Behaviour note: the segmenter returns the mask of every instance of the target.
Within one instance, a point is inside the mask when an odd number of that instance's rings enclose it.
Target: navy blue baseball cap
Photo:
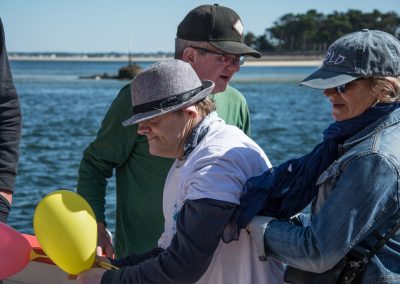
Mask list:
[[[376,76],[387,77],[393,77],[400,76],[400,41],[392,35],[383,31],[363,29],[363,30],[345,35],[336,40],[329,48],[321,67],[303,80],[300,84],[309,87],[319,89],[327,89],[348,83],[359,78]]]

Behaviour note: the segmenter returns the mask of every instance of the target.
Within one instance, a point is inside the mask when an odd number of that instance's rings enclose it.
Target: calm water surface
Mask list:
[[[23,126],[19,170],[12,210],[7,223],[22,233],[33,233],[32,219],[35,206],[45,194],[61,188],[76,189],[77,170],[84,149],[95,137],[105,112],[118,92],[129,81],[107,80],[81,80],[79,76],[105,73],[114,74],[124,64],[119,62],[57,62],[15,61],[11,63],[14,80],[19,95],[23,116]],[[240,90],[247,100],[251,113],[253,138],[265,151],[274,165],[284,161],[304,154],[312,149],[322,138],[321,132],[332,122],[329,103],[320,91],[298,86],[299,81],[313,71],[315,67],[242,67],[241,71],[234,78],[231,85]],[[115,180],[110,179],[107,201],[107,221],[112,232],[114,227],[115,205]],[[141,64],[144,68],[150,64]]]

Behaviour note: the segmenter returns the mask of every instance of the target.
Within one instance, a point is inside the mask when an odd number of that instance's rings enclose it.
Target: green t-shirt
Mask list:
[[[115,168],[116,180],[116,208],[107,208],[108,217],[116,219],[114,245],[117,257],[122,257],[134,253],[144,253],[157,246],[157,241],[163,231],[164,221],[162,210],[162,198],[164,183],[173,160],[149,155],[147,138],[137,134],[137,125],[125,127],[121,123],[132,115],[132,111],[130,91],[130,85],[126,85],[120,92],[112,104],[103,120],[95,140],[85,149],[79,169],[77,191],[89,202],[95,213],[97,221],[104,222],[105,218],[106,204],[105,200],[107,179],[111,177]],[[248,108],[244,97],[234,88],[228,87],[225,92],[213,95],[219,116],[225,120],[227,124],[236,125],[249,135],[250,131],[250,121]]]
[[[246,101],[242,94],[237,90],[229,86],[224,92],[211,95],[216,105],[216,109],[218,116],[224,119],[225,123],[230,125],[234,125],[241,129],[249,136],[251,136],[250,122],[250,118],[249,111]]]

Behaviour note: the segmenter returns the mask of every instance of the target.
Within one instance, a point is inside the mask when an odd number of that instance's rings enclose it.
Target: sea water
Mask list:
[[[23,117],[22,139],[20,149],[20,160],[12,209],[7,223],[22,233],[33,233],[32,220],[35,207],[42,197],[48,193],[61,188],[76,190],[76,185],[78,168],[84,149],[95,137],[103,117],[118,92],[128,81],[79,79],[79,77],[106,73],[113,75],[125,64],[119,62],[27,61],[11,61],[14,82],[19,96]],[[277,165],[285,160],[298,157],[310,151],[322,138],[322,132],[332,121],[329,104],[321,91],[299,86],[299,82],[317,67],[243,67],[233,78],[231,85],[241,91],[248,103],[251,115],[252,137],[265,150],[273,165]],[[106,218],[112,233],[115,225],[115,179],[111,178],[108,184]],[[144,68],[151,63],[139,63]]]

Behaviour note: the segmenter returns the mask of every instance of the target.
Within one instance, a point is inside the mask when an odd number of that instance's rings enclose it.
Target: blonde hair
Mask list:
[[[212,112],[216,110],[216,106],[214,102],[214,100],[209,97],[207,97],[193,104],[199,113],[201,117],[205,117]],[[178,109],[180,110],[175,111],[178,115],[182,115],[183,111],[183,109]]]
[[[214,101],[210,97],[206,97],[206,98],[202,100],[195,103],[194,105],[197,109],[202,117],[204,117],[216,110],[216,106]]]
[[[371,89],[372,93],[376,96],[379,101],[385,103],[392,103],[400,101],[400,76],[396,76],[398,77],[372,77],[371,80]],[[385,95],[379,95],[383,90],[384,94]]]

